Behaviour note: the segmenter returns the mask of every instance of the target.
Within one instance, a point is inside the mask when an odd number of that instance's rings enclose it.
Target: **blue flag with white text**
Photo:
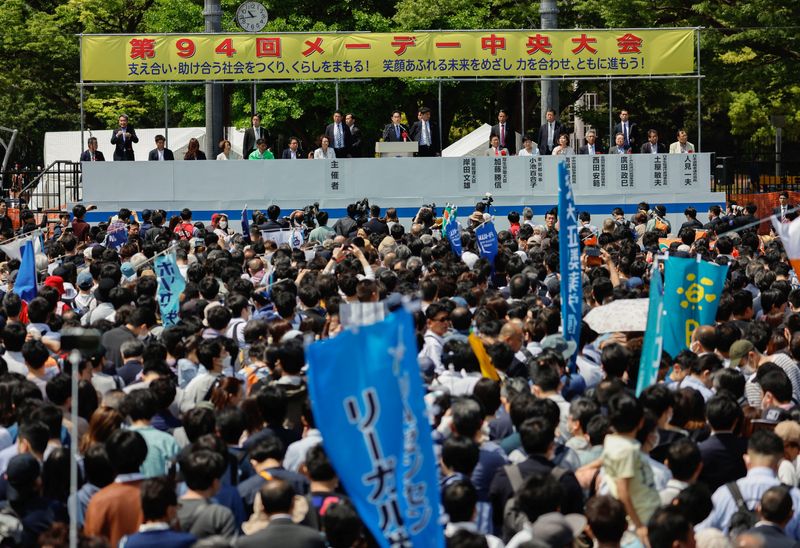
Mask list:
[[[185,287],[185,281],[177,266],[175,254],[171,253],[155,257],[155,264],[156,274],[158,278],[158,287],[157,294],[163,325],[168,326],[174,325],[179,320],[180,300],[180,296]]]
[[[241,213],[241,222],[242,232],[244,239],[249,241],[249,227],[248,210],[246,204]]]
[[[664,308],[669,321],[665,322],[664,331],[664,349],[671,357],[675,357],[680,351],[689,348],[693,330],[702,325],[713,325],[716,320],[716,315],[719,304],[719,297],[722,292],[728,269],[727,265],[723,266],[690,258],[668,257],[665,264]]]
[[[570,178],[565,162],[561,161],[558,166],[559,180],[559,196],[558,209],[559,231],[560,283],[562,323],[562,335],[568,341],[574,341],[579,347],[583,307],[582,270],[580,251],[580,240],[578,231],[577,212],[575,207]],[[575,372],[577,352],[570,360],[570,371]]]
[[[639,367],[636,390],[636,397],[640,396],[643,390],[656,383],[661,360],[663,344],[664,310],[664,287],[662,278],[657,258],[653,263],[650,280],[648,312],[647,321]]]
[[[475,233],[480,256],[486,258],[492,264],[492,268],[494,271],[494,260],[498,250],[498,244],[497,233],[494,224],[490,221],[484,223],[475,229]]]
[[[456,219],[455,209],[453,209],[447,220],[447,223],[444,228],[445,234],[449,242],[453,253],[460,257],[461,257],[463,251],[461,241],[461,230]]]
[[[416,342],[412,316],[401,308],[381,322],[344,331],[334,338],[314,343],[307,348],[309,394],[317,428],[321,431],[324,447],[346,492],[380,546],[413,546],[417,548],[443,548],[445,544],[442,528],[439,522],[439,494],[437,466],[433,450],[430,425],[426,413],[423,388],[417,359]]]

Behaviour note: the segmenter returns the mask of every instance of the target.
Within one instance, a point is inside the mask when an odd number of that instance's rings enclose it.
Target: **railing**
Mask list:
[[[720,154],[715,155],[712,172],[714,176],[713,187],[715,191],[724,192],[728,195],[753,194],[786,190],[800,190],[800,160],[796,154],[789,155],[786,151],[781,155],[771,152],[752,152],[728,156]]]
[[[39,211],[52,210],[66,210],[67,203],[80,201],[82,195],[81,188],[81,164],[77,162],[59,160],[53,162],[43,170],[17,169],[8,170],[2,174],[4,195],[14,205],[26,204],[30,209]]]

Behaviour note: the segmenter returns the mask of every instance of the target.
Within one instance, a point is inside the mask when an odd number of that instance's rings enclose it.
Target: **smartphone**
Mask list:
[[[602,256],[601,258],[600,249],[596,247],[586,247],[585,250],[586,260],[586,264],[593,267],[602,265],[604,262]]]

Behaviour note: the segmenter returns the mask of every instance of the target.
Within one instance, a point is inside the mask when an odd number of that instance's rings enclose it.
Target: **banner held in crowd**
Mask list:
[[[775,233],[779,235],[788,259],[796,275],[800,278],[800,216],[789,223],[781,222],[774,214],[771,219]]]
[[[571,184],[570,175],[564,162],[559,164],[559,191],[558,214],[560,235],[559,240],[561,309],[562,313],[562,333],[565,339],[579,345],[580,341],[583,296],[582,281],[582,271],[580,251],[580,241],[577,223],[577,212],[575,207]],[[570,371],[575,372],[576,354],[570,359]]]
[[[727,272],[729,267],[691,258],[682,258],[670,256],[665,262],[664,311],[669,319],[664,326],[663,348],[671,357],[675,357],[680,351],[689,348],[693,331],[701,325],[713,325],[716,320],[716,315]]]
[[[38,288],[33,241],[29,238],[25,243],[21,250],[21,262],[14,285],[13,290],[21,299],[28,302],[37,296],[38,292]]]
[[[494,261],[498,251],[498,242],[496,229],[492,221],[486,221],[475,229],[475,234],[480,256],[487,259],[492,265],[492,269],[494,272]]]
[[[443,223],[443,234],[447,239],[454,254],[461,257],[463,251],[461,241],[461,230],[457,221],[457,207],[453,206],[447,210],[446,220]]]
[[[241,215],[241,220],[242,234],[245,241],[249,241],[250,237],[249,236],[249,226],[248,211],[248,207],[246,203],[242,210]]]
[[[444,548],[444,536],[439,520],[439,494],[437,470],[423,396],[423,389],[416,357],[416,345],[412,316],[401,308],[379,323],[343,332],[334,338],[312,344],[307,348],[309,394],[317,427],[322,433],[324,447],[342,483],[364,522],[382,547],[404,546]]]
[[[177,323],[180,309],[180,296],[185,287],[185,281],[180,272],[176,262],[176,258],[174,253],[166,253],[156,257],[154,262],[158,281],[158,289],[157,293],[162,319],[163,326],[170,326]]]
[[[653,262],[650,279],[648,315],[637,379],[636,396],[640,396],[643,390],[656,383],[658,371],[660,367],[663,345],[664,303],[664,287],[657,256]]]

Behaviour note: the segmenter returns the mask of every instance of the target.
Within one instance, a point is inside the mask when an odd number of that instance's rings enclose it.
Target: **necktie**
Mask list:
[[[421,144],[426,147],[429,143],[428,138],[429,132],[428,128],[427,123],[426,121],[423,121],[422,126],[422,135],[421,139],[422,143]]]
[[[628,134],[628,130],[627,123],[626,121],[623,125],[624,137],[624,138],[626,145],[629,141]]]
[[[589,149],[589,153],[590,155],[594,155],[594,146],[592,145],[590,145]]]
[[[125,142],[125,132],[126,128],[121,128],[122,130],[122,139],[123,145]]]
[[[501,146],[505,147],[505,137],[504,124],[501,124],[500,127],[500,142]]]
[[[338,148],[342,148],[342,136],[341,125],[337,123],[336,128],[336,142],[335,147]]]
[[[92,152],[91,159],[91,161],[95,161],[95,154],[96,153]]]
[[[396,125],[395,127],[396,135],[396,136],[399,141],[400,135],[400,130],[399,126]]]
[[[548,123],[548,141],[547,145],[549,150],[552,146],[553,140],[553,127],[552,123]]]

